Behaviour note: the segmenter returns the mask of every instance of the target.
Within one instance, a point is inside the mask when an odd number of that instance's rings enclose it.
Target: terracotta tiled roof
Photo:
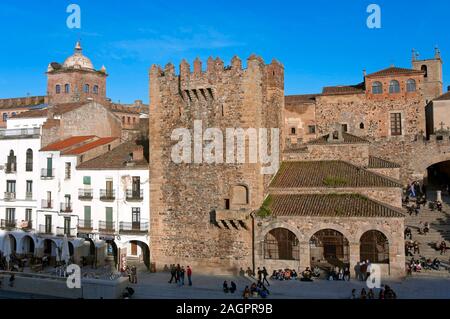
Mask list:
[[[374,168],[372,169],[383,168],[400,168],[400,165],[396,163],[392,162],[379,158],[371,156],[369,158],[369,164],[368,168]]]
[[[287,106],[305,103],[313,103],[315,102],[315,98],[321,94],[307,94],[305,95],[295,95],[285,96],[285,105]]]
[[[20,113],[13,117],[14,118],[39,118],[43,117],[43,118],[47,117],[47,109],[40,109],[36,110],[32,110]]]
[[[385,76],[400,75],[419,74],[424,74],[424,71],[418,70],[410,69],[395,67],[391,67],[372,73],[366,76],[367,77],[374,77]]]
[[[269,202],[269,208],[274,216],[299,216],[322,217],[364,217],[373,218],[377,217],[392,218],[401,218],[405,216],[400,209],[372,200],[360,195],[352,194],[300,194],[298,195],[270,195]]]
[[[306,144],[315,145],[336,144],[359,144],[363,143],[365,144],[370,142],[360,137],[347,133],[343,132],[343,140],[341,141],[336,140],[328,141],[329,135],[329,134],[323,136],[313,140],[310,141]]]
[[[127,160],[129,159],[129,154],[138,149],[140,149],[143,147],[131,142],[127,142],[118,146],[112,150],[94,159],[85,162],[80,164],[76,169],[84,169],[88,170],[93,169],[97,170],[104,169],[148,169],[148,162],[145,158],[141,160],[133,161],[127,164]]]
[[[97,147],[108,144],[117,139],[119,138],[115,137],[103,137],[105,138],[100,138],[92,142],[87,143],[79,147],[73,149],[63,153],[65,154],[63,155],[79,155]]]
[[[74,136],[48,145],[45,147],[40,150],[42,151],[60,151],[68,148],[95,138],[95,136]]]
[[[439,101],[450,100],[450,92],[446,92],[448,93],[445,93],[439,97],[433,100],[435,101]]]
[[[60,104],[56,105],[51,108],[52,112],[56,115],[60,115],[71,111],[81,107],[90,103],[91,102],[79,102],[75,103],[70,103]]]
[[[386,177],[369,171],[343,161],[303,161],[301,162],[284,162],[281,166],[270,187],[275,189],[284,188],[361,188],[384,187],[402,187],[398,182]]]
[[[365,84],[363,83],[359,83],[361,84],[346,86],[336,86],[324,87],[323,90],[322,95],[332,95],[351,94],[357,94],[364,93],[365,91]]]

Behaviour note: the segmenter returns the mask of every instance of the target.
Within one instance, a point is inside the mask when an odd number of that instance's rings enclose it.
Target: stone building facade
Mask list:
[[[151,217],[151,256],[158,269],[175,262],[193,266],[204,271],[224,272],[238,272],[240,267],[252,265],[252,235],[250,214],[259,208],[265,197],[270,176],[261,174],[262,163],[231,164],[175,164],[171,158],[171,148],[177,142],[170,139],[174,129],[185,128],[192,133],[195,120],[202,120],[203,129],[218,128],[225,134],[226,128],[281,128],[283,119],[284,99],[284,68],[277,60],[267,65],[258,56],[251,56],[247,61],[247,68],[243,70],[241,60],[235,56],[231,62],[231,66],[226,67],[220,59],[208,59],[206,71],[202,69],[201,61],[195,60],[192,73],[188,63],[183,61],[180,66],[180,74],[176,76],[174,66],[170,63],[163,69],[158,66],[152,66],[150,74],[150,173],[151,179],[150,196],[152,210]]]

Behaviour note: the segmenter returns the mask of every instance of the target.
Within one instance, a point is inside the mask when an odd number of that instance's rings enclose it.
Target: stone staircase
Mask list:
[[[443,196],[443,211],[441,212],[436,210],[431,211],[427,203],[426,207],[421,207],[420,212],[417,217],[414,212],[410,217],[408,214],[405,220],[405,227],[409,226],[412,232],[412,241],[418,241],[420,245],[420,254],[413,255],[415,259],[419,259],[423,257],[432,259],[437,258],[441,261],[441,271],[431,270],[424,271],[423,269],[421,273],[413,273],[413,276],[425,276],[446,277],[450,277],[449,268],[450,270],[450,248],[445,255],[440,255],[440,251],[436,250],[435,245],[445,240],[449,248],[450,246],[450,197],[446,196]],[[421,229],[426,221],[430,224],[430,232],[426,235],[419,235],[419,226]],[[436,191],[429,191],[428,200],[435,201],[436,199]],[[411,260],[412,256],[406,256],[407,261]]]

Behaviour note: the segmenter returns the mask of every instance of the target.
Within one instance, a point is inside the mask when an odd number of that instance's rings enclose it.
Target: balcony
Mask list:
[[[55,176],[54,171],[55,173],[55,169],[50,169],[46,168],[48,169],[42,169],[41,172],[41,179],[53,179]]]
[[[76,228],[70,228],[60,227],[56,227],[56,235],[59,236],[63,236],[67,235],[69,237],[76,237],[77,233],[77,232]]]
[[[7,229],[16,228],[16,220],[2,219],[0,223],[0,227],[3,229]]]
[[[7,201],[15,201],[16,199],[16,193],[14,192],[5,192],[4,195],[4,200]]]
[[[104,221],[99,221],[99,232],[105,234],[111,234],[115,232],[115,226],[114,228],[115,223],[114,222]]]
[[[21,228],[21,229],[26,231],[27,230],[31,230],[32,228],[32,221],[24,221],[24,220],[20,222],[18,226],[20,226],[17,228]]]
[[[71,213],[73,211],[71,203],[61,203],[60,206],[60,212],[63,213]]]
[[[78,192],[79,195],[78,196],[79,200],[92,200],[93,198],[93,190],[91,189],[79,189]]]
[[[115,199],[115,190],[111,190],[101,189],[100,192],[100,200],[105,201],[114,201]]]
[[[15,174],[17,171],[17,164],[14,162],[10,163],[5,164],[5,173],[8,174]]]
[[[120,222],[119,225],[119,233],[128,233],[132,234],[141,233],[147,233],[149,229],[149,223],[147,222]]]
[[[40,129],[38,128],[27,128],[23,129],[4,129],[0,130],[0,139],[11,139],[28,138],[39,137],[40,135]]]
[[[80,219],[78,223],[78,232],[84,233],[88,233],[92,232],[93,228],[93,221],[91,220],[82,220]]]
[[[41,205],[42,208],[45,209],[52,209],[53,207],[53,201],[51,200],[42,200]]]
[[[54,231],[54,227],[51,226],[53,225],[39,225],[39,231],[38,229],[39,234],[49,235],[53,235],[55,233]]]
[[[33,170],[33,163],[26,163],[26,172],[32,172]]]
[[[129,201],[142,201],[143,199],[143,191],[142,189],[140,190],[127,190],[126,193],[126,200]]]
[[[26,193],[26,198],[24,199],[31,201],[33,198],[33,193],[29,192]]]

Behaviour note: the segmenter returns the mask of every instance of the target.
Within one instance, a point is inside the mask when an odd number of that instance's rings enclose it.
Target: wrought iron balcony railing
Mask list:
[[[140,190],[127,190],[126,193],[126,200],[129,201],[142,201],[143,199],[143,191],[142,189]]]
[[[111,201],[115,200],[115,190],[101,189],[100,192],[100,200],[107,201]]]
[[[122,233],[137,233],[148,232],[149,228],[149,224],[148,222],[144,222],[140,221],[142,222],[120,222],[119,225],[119,232]]]
[[[92,200],[93,198],[93,190],[91,189],[79,189],[78,192],[78,198],[81,200]]]

